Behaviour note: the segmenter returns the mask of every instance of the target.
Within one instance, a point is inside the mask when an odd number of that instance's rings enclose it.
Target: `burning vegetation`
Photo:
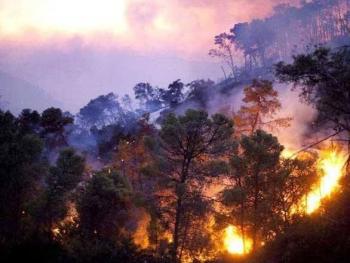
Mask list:
[[[326,150],[321,150],[318,162],[318,167],[320,175],[319,181],[314,185],[312,187],[310,192],[304,197],[306,204],[305,210],[308,215],[316,211],[321,205],[321,203],[324,198],[331,197],[332,193],[339,190],[339,182],[345,171],[346,162],[347,158],[345,153],[340,151],[336,149],[324,149]]]
[[[345,174],[345,171],[347,156],[345,152],[333,147],[331,148],[326,148],[319,150],[319,154],[317,162],[318,179],[310,188],[310,190],[296,203],[294,208],[292,208],[291,213],[306,214],[311,214],[317,211],[320,207],[324,199],[331,198],[332,193],[339,191],[339,183],[341,179]],[[228,253],[239,255],[243,255],[249,253],[252,249],[252,240],[244,235],[238,230],[236,226],[230,225],[224,230],[223,243]],[[265,241],[261,241],[261,246],[265,245]]]
[[[344,0],[334,1],[306,1],[298,7],[283,5],[278,7],[270,18],[236,25],[228,32],[215,37],[216,48],[209,53],[228,65],[231,73],[218,83],[207,80],[197,80],[186,85],[177,79],[166,88],[156,88],[147,83],[139,83],[134,87],[135,99],[139,102],[138,109],[129,96],[119,97],[112,93],[93,99],[75,116],[53,107],[40,113],[26,109],[17,117],[8,112],[0,111],[0,251],[6,260],[13,262],[22,255],[30,255],[38,262],[38,255],[47,262],[258,262],[343,262],[341,258],[349,258],[350,214],[349,205],[350,87],[350,49],[339,44],[349,42],[349,2]],[[300,94],[301,102],[294,102],[295,108],[305,103],[313,113],[312,121],[302,122],[284,109],[293,97],[281,102],[280,95],[286,93],[291,87]],[[297,48],[301,54],[291,58],[295,44],[301,42],[301,35],[306,35],[308,43]],[[317,46],[311,49],[306,45],[325,43],[338,47],[331,49]],[[308,25],[298,29],[298,36],[283,30],[300,25]],[[233,59],[234,49],[244,62],[239,68]],[[299,142],[294,145],[285,144],[285,138],[292,138]],[[283,28],[278,27],[276,21],[285,21]]]

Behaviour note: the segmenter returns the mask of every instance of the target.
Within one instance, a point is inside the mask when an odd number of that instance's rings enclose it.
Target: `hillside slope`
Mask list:
[[[6,73],[0,71],[0,105],[1,109],[5,110],[9,110],[15,114],[19,114],[23,108],[29,108],[34,110],[41,111],[49,107],[61,107],[61,103],[53,98],[43,90],[36,86],[28,82],[14,77]]]

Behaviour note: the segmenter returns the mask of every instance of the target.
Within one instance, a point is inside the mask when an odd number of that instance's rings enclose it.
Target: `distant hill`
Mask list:
[[[10,110],[12,113],[17,114],[21,112],[25,108],[29,108],[40,112],[49,107],[60,107],[63,105],[61,103],[53,98],[46,92],[40,88],[28,82],[14,77],[6,73],[0,71],[0,108],[4,110]]]

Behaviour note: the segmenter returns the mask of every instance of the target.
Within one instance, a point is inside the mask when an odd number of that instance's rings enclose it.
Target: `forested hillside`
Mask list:
[[[350,183],[349,179],[350,121],[350,0],[314,0],[302,2],[298,7],[285,4],[277,6],[271,16],[233,25],[231,29],[214,37],[213,49],[208,51],[210,56],[220,61],[223,75],[220,81],[201,79],[186,83],[177,78],[166,87],[157,87],[148,82],[134,83],[133,96],[113,93],[104,94],[92,99],[74,115],[53,105],[42,111],[23,109],[19,114],[8,111],[3,107],[0,113],[0,262],[32,261],[37,262],[202,262],[213,263],[242,262],[246,263],[347,262],[350,255]],[[297,106],[306,117],[303,122],[289,110]],[[282,145],[287,137],[300,141],[295,145]],[[300,100],[290,95],[282,99],[280,94],[298,94]],[[7,82],[16,88],[16,82]]]

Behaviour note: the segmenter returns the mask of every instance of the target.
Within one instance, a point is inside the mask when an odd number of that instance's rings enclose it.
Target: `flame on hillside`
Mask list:
[[[330,197],[333,193],[339,189],[339,181],[344,174],[344,165],[346,162],[346,154],[338,149],[334,148],[327,148],[320,151],[317,163],[318,172],[320,176],[319,181],[312,187],[310,192],[301,199],[293,213],[303,212],[307,214],[310,214],[318,210],[321,205],[324,198]],[[224,251],[234,255],[243,256],[251,252],[253,243],[252,239],[245,235],[243,235],[237,226],[231,225],[227,226],[222,232],[218,233],[214,230],[215,219],[211,218],[208,222],[207,230],[214,239],[215,246],[218,251]],[[148,230],[151,219],[148,213],[145,211],[140,215],[136,230],[133,235],[133,240],[136,246],[142,249],[146,249],[151,246],[148,234]],[[74,204],[69,204],[69,211],[65,219],[60,222],[57,226],[53,227],[52,232],[55,237],[58,237],[65,232],[65,225],[76,222],[78,215]],[[171,231],[163,232],[160,239],[164,240],[169,244],[173,243]],[[294,156],[292,151],[286,151],[282,154],[284,158],[290,158]],[[214,185],[214,189],[207,190],[214,196],[221,188]],[[205,255],[203,254],[202,258],[209,259]],[[262,247],[265,244],[261,243]]]
[[[335,148],[327,148],[320,151],[317,166],[320,177],[319,182],[313,186],[310,192],[300,200],[300,204],[295,205],[299,208],[294,210],[294,213],[299,212],[301,207],[301,211],[307,214],[311,214],[320,208],[323,199],[332,196],[330,195],[339,189],[339,182],[344,173],[344,165],[346,162],[346,154],[340,150]],[[238,231],[236,226],[230,225],[225,230],[223,237],[223,243],[226,250],[229,254],[243,255],[249,253],[252,247],[252,240],[246,237],[244,239]],[[281,154],[285,158],[292,158],[294,155],[292,151],[286,150]]]
[[[323,199],[330,196],[334,192],[338,190],[339,186],[339,181],[344,173],[343,169],[346,161],[346,155],[340,151],[336,149],[327,149],[321,151],[319,157],[318,166],[321,176],[320,180],[305,197],[306,203],[305,213],[310,214],[315,212],[321,205]]]

